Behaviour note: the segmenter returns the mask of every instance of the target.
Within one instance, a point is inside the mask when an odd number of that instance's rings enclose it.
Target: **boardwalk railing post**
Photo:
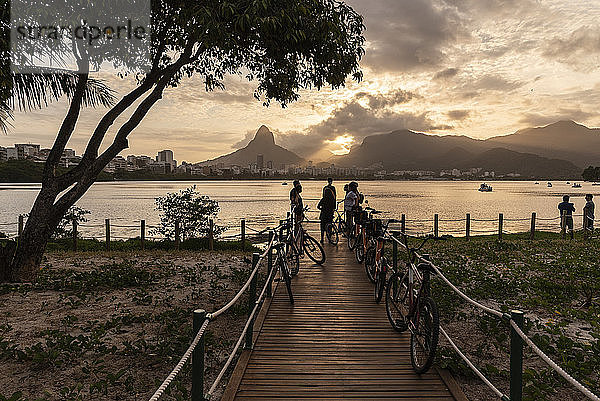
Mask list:
[[[434,214],[434,238],[438,238],[439,236],[439,216],[438,214]]]
[[[179,251],[180,245],[180,224],[178,220],[176,220],[175,223],[175,241],[176,249],[178,249]]]
[[[214,250],[214,222],[211,218],[209,221],[209,248],[211,251]]]
[[[405,214],[402,214],[401,219],[401,231],[404,235],[406,232],[406,218]]]
[[[105,219],[105,246],[107,251],[111,250],[110,249],[110,219]]]
[[[397,256],[398,250],[398,245],[396,241],[392,240],[392,248],[393,256],[392,254],[393,270],[395,272],[397,272],[398,262],[398,254]]]
[[[466,216],[466,239],[467,241],[470,239],[471,221],[471,217],[470,213],[467,213]]]
[[[566,239],[566,228],[567,230],[566,223],[566,211],[564,210],[562,211],[561,212],[561,233],[562,239]]]
[[[268,269],[267,270],[267,279],[269,280],[267,284],[266,296],[270,298],[271,296],[272,298],[272,280],[268,278],[271,276],[273,267],[273,251],[272,247],[270,247],[267,254]],[[273,239],[274,235],[274,231],[269,231],[269,245]]]
[[[203,335],[192,354],[192,389],[191,394],[192,401],[204,401],[204,368],[205,346],[205,340]],[[206,311],[199,309],[193,311],[193,328],[194,336],[196,335],[202,326],[206,318]]]
[[[245,230],[246,226],[245,223],[245,219],[241,219],[241,235],[242,251],[246,250],[245,249],[245,239],[246,241]]]
[[[19,215],[18,218],[18,234],[19,240],[22,235],[24,226],[24,217],[23,215]]]
[[[523,357],[523,340],[511,325],[510,344],[510,401],[522,401],[522,385],[523,379],[522,375],[523,371],[522,365]],[[523,326],[524,316],[523,312],[514,309],[511,313],[511,319],[516,323],[518,327],[522,329]]]
[[[532,212],[531,218],[530,235],[530,239],[533,240],[535,239],[536,221],[536,213],[534,212]]]
[[[146,224],[145,220],[141,220],[141,224],[140,228],[141,232],[140,231],[141,245],[142,250],[145,249],[145,238]]]
[[[255,274],[253,278],[250,283],[249,291],[248,306],[248,314],[250,315],[256,303],[256,299],[257,283],[258,274]],[[250,321],[246,335],[245,348],[250,349],[253,347],[253,329],[255,318],[254,316]],[[258,253],[253,253],[252,262],[252,272],[256,267],[260,257]]]
[[[72,226],[72,233],[73,247],[73,251],[77,251],[77,247],[78,227],[77,220],[75,219],[73,219]]]
[[[503,227],[503,215],[504,214],[500,213],[498,223],[499,221],[498,228],[498,240],[501,241],[502,241]]]

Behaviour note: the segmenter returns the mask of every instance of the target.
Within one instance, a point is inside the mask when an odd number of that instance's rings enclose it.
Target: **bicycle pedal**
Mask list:
[[[407,330],[408,326],[407,325],[404,321],[405,320],[397,319],[395,321],[395,325],[398,330],[403,331]]]

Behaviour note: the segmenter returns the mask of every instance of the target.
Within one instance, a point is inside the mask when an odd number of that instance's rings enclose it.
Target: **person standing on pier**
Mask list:
[[[561,214],[561,229],[566,231],[568,228],[571,239],[573,239],[574,235],[573,226],[573,219],[572,214],[575,210],[574,204],[569,202],[570,198],[568,194],[563,197],[563,202],[559,203],[558,208]]]
[[[595,206],[593,200],[592,202],[593,196],[592,194],[586,194],[585,199],[586,199],[586,203],[583,209],[584,220],[585,224],[584,225],[584,229],[589,231],[590,233],[593,232],[593,228],[595,212]]]
[[[346,215],[346,226],[349,231],[353,228],[353,215],[355,208],[359,205],[358,188],[358,184],[353,181],[348,186],[348,191],[345,198],[344,203],[344,211]]]
[[[320,224],[321,238],[320,242],[324,244],[324,236],[327,225],[333,222],[334,214],[337,205],[336,202],[335,192],[328,186],[326,186],[323,191],[323,195],[317,206],[320,211]]]
[[[301,198],[302,187],[299,180],[293,180],[293,187],[290,192],[290,196],[291,212],[293,217],[294,223],[294,228],[296,231],[297,224],[303,220],[304,214],[304,207],[302,197]]]
[[[323,197],[327,196],[326,195],[326,190],[331,190],[333,194],[334,200],[335,201],[337,200],[336,187],[332,185],[333,179],[331,177],[327,179],[328,184],[323,188]]]

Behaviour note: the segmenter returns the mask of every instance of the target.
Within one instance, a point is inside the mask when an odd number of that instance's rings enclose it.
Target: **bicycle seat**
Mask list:
[[[434,269],[430,263],[424,262],[422,262],[416,265],[417,269],[422,271],[426,271],[430,273],[435,275],[436,273],[435,269]]]

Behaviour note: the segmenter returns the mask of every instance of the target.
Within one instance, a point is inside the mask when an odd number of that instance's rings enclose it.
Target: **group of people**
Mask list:
[[[566,194],[563,198],[563,202],[559,203],[558,208],[562,217],[561,222],[561,229],[569,232],[571,239],[574,235],[573,212],[575,212],[574,204],[570,202],[570,196]],[[595,212],[595,205],[593,201],[593,194],[586,194],[585,199],[586,203],[583,209],[583,217],[584,226],[583,228],[589,232],[593,232],[593,228]]]
[[[336,188],[333,184],[333,178],[327,178],[327,185],[323,186],[322,195],[317,207],[320,211],[321,244],[323,243],[326,228],[328,224],[332,223],[334,219],[334,215],[338,205]],[[354,181],[344,185],[345,196],[343,201],[347,224],[350,226],[352,222],[352,211],[356,209],[362,202],[363,197],[358,190],[358,183]],[[302,186],[299,180],[293,180],[293,187],[290,191],[290,195],[291,211],[296,222],[301,222],[304,217],[304,207],[302,197]]]

